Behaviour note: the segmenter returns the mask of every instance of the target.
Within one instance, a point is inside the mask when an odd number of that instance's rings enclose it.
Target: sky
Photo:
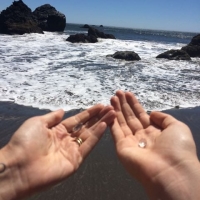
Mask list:
[[[39,6],[48,3],[55,7],[59,11],[66,15],[67,23],[89,24],[92,25],[99,25],[121,27],[142,29],[165,30],[179,31],[192,32],[200,33],[200,0],[103,0],[99,1],[95,0],[23,0],[24,3],[32,9],[32,11]],[[12,4],[13,0],[0,0],[0,11],[4,9]]]

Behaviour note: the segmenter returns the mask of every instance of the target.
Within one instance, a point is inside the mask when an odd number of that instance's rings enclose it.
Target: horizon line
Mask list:
[[[156,31],[171,32],[176,32],[191,33],[200,34],[200,31],[196,32],[197,31],[188,31],[172,30],[168,30],[156,29],[152,29],[138,28],[126,27],[114,26],[108,25],[98,24],[100,25],[96,24],[80,23],[76,23],[68,22],[65,24],[69,24],[82,25],[86,25],[86,24],[90,26],[94,26],[99,27],[102,25],[104,27],[118,28],[125,29],[137,30]]]

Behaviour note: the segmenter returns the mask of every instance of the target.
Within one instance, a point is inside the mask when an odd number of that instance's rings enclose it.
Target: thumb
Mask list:
[[[48,128],[52,128],[51,127],[56,125],[61,122],[62,119],[64,115],[64,111],[61,109],[53,112],[51,112],[47,114],[42,116],[43,120],[47,123]]]
[[[171,123],[178,121],[175,118],[170,115],[160,112],[152,112],[150,115],[150,120],[156,124],[158,126],[163,129],[167,128],[170,124],[173,124]]]

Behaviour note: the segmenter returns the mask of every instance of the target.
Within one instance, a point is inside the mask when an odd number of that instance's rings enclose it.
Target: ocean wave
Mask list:
[[[200,80],[199,76],[200,66],[200,59],[196,58],[191,61],[177,61],[161,60],[154,58],[159,54],[166,50],[179,48],[184,45],[181,43],[170,43],[147,41],[100,39],[98,43],[92,44],[72,44],[64,40],[69,36],[67,33],[59,34],[46,32],[44,35],[38,34],[29,34],[21,36],[9,36],[5,35],[1,36],[0,45],[0,101],[8,100],[25,105],[30,105],[41,108],[47,108],[53,110],[60,108],[67,110],[78,108],[86,108],[97,103],[109,104],[109,100],[116,90],[120,89],[134,92],[144,106],[146,110],[160,110],[173,107],[178,105],[181,107],[191,107],[200,105],[199,101],[200,97]],[[141,61],[133,62],[114,60],[105,56],[121,50],[127,50],[134,51],[139,54],[142,59]]]

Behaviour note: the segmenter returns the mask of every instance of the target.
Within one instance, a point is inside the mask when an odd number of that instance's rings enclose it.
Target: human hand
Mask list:
[[[198,189],[196,188],[200,183],[200,168],[196,153],[196,147],[191,133],[189,129],[186,125],[169,115],[159,112],[152,112],[150,116],[146,113],[133,94],[129,92],[117,91],[116,96],[111,98],[111,103],[117,113],[117,117],[111,126],[111,130],[115,143],[118,156],[127,171],[134,177],[142,183],[151,199],[198,199]],[[190,193],[196,194],[192,198],[188,198]]]
[[[81,113],[62,121],[61,121],[65,112],[62,110],[55,111],[43,116],[35,117],[27,120],[15,133],[8,144],[1,150],[1,153],[4,157],[7,168],[7,171],[11,170],[10,174],[14,188],[15,197],[7,197],[4,199],[17,199],[26,196],[65,179],[77,170],[80,165],[96,144],[98,142],[106,128],[113,120],[115,116],[112,106],[105,107],[102,105],[97,105]],[[72,133],[74,127],[81,123],[83,124],[82,129],[75,133]],[[83,142],[80,146],[75,140],[76,137],[81,138]],[[7,161],[7,158],[12,158],[12,161]],[[12,193],[12,189],[10,189],[10,194]]]

